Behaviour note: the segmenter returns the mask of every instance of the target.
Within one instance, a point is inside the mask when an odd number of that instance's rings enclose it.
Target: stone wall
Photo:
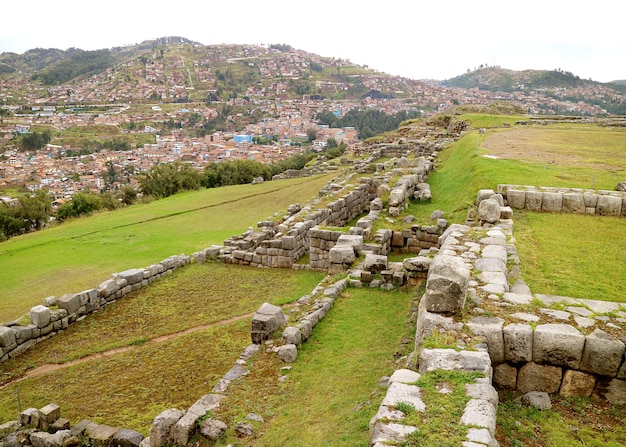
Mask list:
[[[621,191],[601,191],[573,188],[538,187],[501,184],[497,186],[497,191],[505,198],[509,206],[514,209],[526,209],[530,211],[558,212],[579,214],[626,217],[626,193]]]
[[[207,259],[206,249],[188,256],[183,254],[169,257],[159,263],[143,268],[131,269],[115,274],[94,288],[75,293],[69,293],[57,298],[52,296],[44,299],[42,304],[33,307],[27,316],[0,326],[0,362],[17,356],[38,343],[64,330],[71,324],[84,318],[91,313],[141,288],[149,285],[157,279],[191,262],[203,262]],[[21,324],[27,320],[31,322],[27,324]]]

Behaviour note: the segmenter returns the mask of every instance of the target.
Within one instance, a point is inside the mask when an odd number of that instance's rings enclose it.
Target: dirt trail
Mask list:
[[[26,379],[37,377],[51,372],[63,369],[79,364],[95,360],[138,349],[144,345],[132,345],[113,349],[99,353],[91,354],[82,358],[58,364],[44,364],[27,371],[24,376],[0,386],[0,390],[17,383]],[[224,325],[247,318],[251,318],[254,314],[253,312],[207,324],[190,328],[180,332],[159,336],[149,340],[147,343],[160,343],[185,335],[210,328],[215,326]]]

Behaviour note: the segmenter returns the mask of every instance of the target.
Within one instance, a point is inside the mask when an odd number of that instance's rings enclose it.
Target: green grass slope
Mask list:
[[[222,244],[225,238],[241,233],[261,220],[271,217],[274,212],[284,213],[289,204],[305,201],[316,196],[318,192],[329,180],[330,175],[297,179],[267,182],[257,185],[242,185],[184,193],[147,204],[137,205],[113,212],[107,212],[65,223],[56,227],[14,238],[0,244],[0,321],[9,321],[20,317],[48,296],[79,292],[96,286],[115,272],[144,267],[156,263],[169,256],[184,253],[188,254],[214,244]]]

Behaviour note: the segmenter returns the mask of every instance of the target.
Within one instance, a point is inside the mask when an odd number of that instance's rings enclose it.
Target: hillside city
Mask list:
[[[135,173],[149,170],[155,163],[181,161],[200,169],[212,162],[240,159],[271,163],[311,148],[321,150],[331,138],[351,149],[361,144],[358,130],[353,127],[332,128],[316,121],[317,114],[330,111],[339,118],[352,110],[376,109],[388,114],[415,110],[424,117],[443,112],[456,105],[504,102],[520,107],[529,114],[565,114],[583,116],[607,115],[606,110],[588,101],[570,101],[571,97],[619,99],[619,92],[596,83],[580,87],[553,89],[548,96],[542,89],[507,92],[443,86],[439,83],[394,77],[362,67],[356,67],[347,60],[325,58],[298,50],[242,45],[207,46],[200,51],[183,53],[183,45],[159,47],[79,81],[47,86],[26,75],[0,78],[0,106],[9,112],[0,125],[0,188],[25,187],[32,191],[45,188],[60,202],[80,191],[101,192],[105,185],[103,176],[111,162],[120,172]],[[24,151],[14,143],[17,137],[34,129],[49,128],[57,135],[75,128],[118,128],[121,136],[136,136],[146,142],[122,151],[104,149],[84,155],[68,156],[82,148],[52,141],[38,151]],[[227,106],[232,111],[226,118],[227,128],[200,135],[203,124],[216,119]],[[246,90],[225,95],[226,87],[238,75]],[[312,75],[326,71],[332,76],[312,80]],[[168,122],[180,122],[180,128],[165,127]],[[126,180],[136,187],[136,180],[131,176]]]

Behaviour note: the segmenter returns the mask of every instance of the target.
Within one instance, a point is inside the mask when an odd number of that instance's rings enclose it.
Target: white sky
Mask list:
[[[0,52],[10,51],[20,53],[33,48],[77,48],[92,50],[137,43],[158,37],[178,35],[206,44],[235,43],[258,44],[284,43],[323,56],[342,58],[391,74],[417,79],[449,79],[485,63],[515,70],[534,69],[562,69],[584,78],[604,82],[626,78],[626,0],[596,0],[592,2],[549,0],[527,0],[520,2],[485,0],[392,0],[374,1],[352,0],[223,0],[187,1],[106,0],[99,2],[76,0],[31,0],[23,3],[16,0],[3,0],[0,6]]]

